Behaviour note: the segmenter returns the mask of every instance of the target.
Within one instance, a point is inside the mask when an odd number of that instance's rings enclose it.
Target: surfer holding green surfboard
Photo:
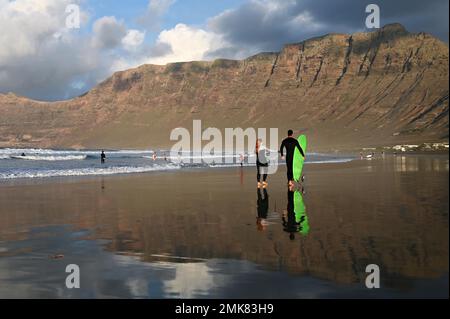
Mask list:
[[[302,142],[304,148],[306,149],[306,138],[304,135],[300,135],[298,140],[293,137],[293,131],[288,129],[288,137],[283,140],[281,145],[280,150],[281,157],[284,158],[284,149],[286,149],[286,158],[288,186],[293,186],[294,180],[298,182],[300,180],[303,164],[305,157],[305,153],[302,147],[300,142]]]

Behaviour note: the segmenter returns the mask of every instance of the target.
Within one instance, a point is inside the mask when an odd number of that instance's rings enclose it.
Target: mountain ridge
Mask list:
[[[168,147],[170,131],[179,126],[191,128],[193,119],[202,119],[205,127],[279,127],[282,135],[287,128],[308,133],[317,149],[337,149],[410,142],[419,142],[448,140],[448,45],[426,33],[411,34],[401,24],[392,24],[373,32],[362,32],[351,34],[330,34],[285,45],[281,51],[260,53],[242,60],[218,59],[211,61],[198,61],[171,63],[166,65],[144,65],[116,73],[86,93],[71,100],[52,102],[35,101],[12,94],[0,94],[0,147],[67,147],[84,148],[94,147],[117,148]]]

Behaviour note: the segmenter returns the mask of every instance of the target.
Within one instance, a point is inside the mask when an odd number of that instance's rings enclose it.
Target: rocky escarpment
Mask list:
[[[371,33],[332,34],[285,46],[281,52],[259,54],[241,61],[223,60],[169,64],[165,66],[147,65],[115,74],[83,96],[68,101],[48,103],[33,101],[10,94],[0,96],[0,146],[79,147],[100,147],[123,148],[162,147],[170,145],[169,136],[172,129],[179,126],[191,128],[193,119],[202,119],[204,127],[277,127],[283,131],[289,128],[308,133],[314,149],[337,149],[365,146],[387,145],[402,142],[433,142],[448,139],[448,45],[426,33],[410,34],[401,25],[393,24]]]

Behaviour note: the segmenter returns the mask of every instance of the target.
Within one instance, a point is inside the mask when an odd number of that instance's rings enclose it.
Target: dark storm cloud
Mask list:
[[[359,28],[365,28],[364,24],[366,15],[365,10],[366,5],[372,3],[376,4],[380,7],[381,21],[382,25],[390,23],[397,22],[402,24],[411,31],[416,32],[427,32],[431,33],[445,41],[448,41],[448,29],[449,17],[448,12],[449,4],[448,0],[398,0],[394,1],[390,0],[369,1],[353,0],[340,1],[310,0],[296,2],[295,10],[309,10],[315,18],[331,26]]]
[[[367,13],[365,11],[366,6],[371,3],[379,5],[381,13],[381,25],[398,22],[413,32],[426,32],[431,33],[444,41],[448,42],[448,0],[434,0],[424,1],[418,0],[408,1],[404,0],[398,1],[387,0],[375,1],[348,0],[344,1],[316,0],[275,0],[271,1],[257,0],[252,0],[235,9],[227,11],[209,20],[209,28],[215,32],[224,36],[226,40],[237,47],[250,47],[250,50],[278,50],[284,43],[297,42],[315,36],[332,32],[341,32],[346,33],[364,30]]]

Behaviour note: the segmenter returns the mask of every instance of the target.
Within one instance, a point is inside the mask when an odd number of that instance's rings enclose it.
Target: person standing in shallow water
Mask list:
[[[104,150],[102,150],[101,155],[101,163],[104,164],[106,159],[106,154],[105,156]]]
[[[288,130],[288,137],[283,140],[282,143],[280,147],[280,152],[282,159],[286,159],[287,170],[287,174],[288,184],[289,186],[293,185],[293,164],[294,152],[296,147],[298,148],[302,156],[305,157],[305,156],[304,152],[299,143],[298,140],[293,137],[293,132],[292,130]],[[286,149],[286,155],[284,158],[284,149]]]
[[[266,156],[266,149],[263,144],[261,139],[258,139],[256,142],[255,152],[256,156],[257,178],[257,182],[258,188],[262,186],[262,187],[266,187],[268,185],[267,180],[268,162]],[[261,175],[262,177],[262,183],[261,180]]]

